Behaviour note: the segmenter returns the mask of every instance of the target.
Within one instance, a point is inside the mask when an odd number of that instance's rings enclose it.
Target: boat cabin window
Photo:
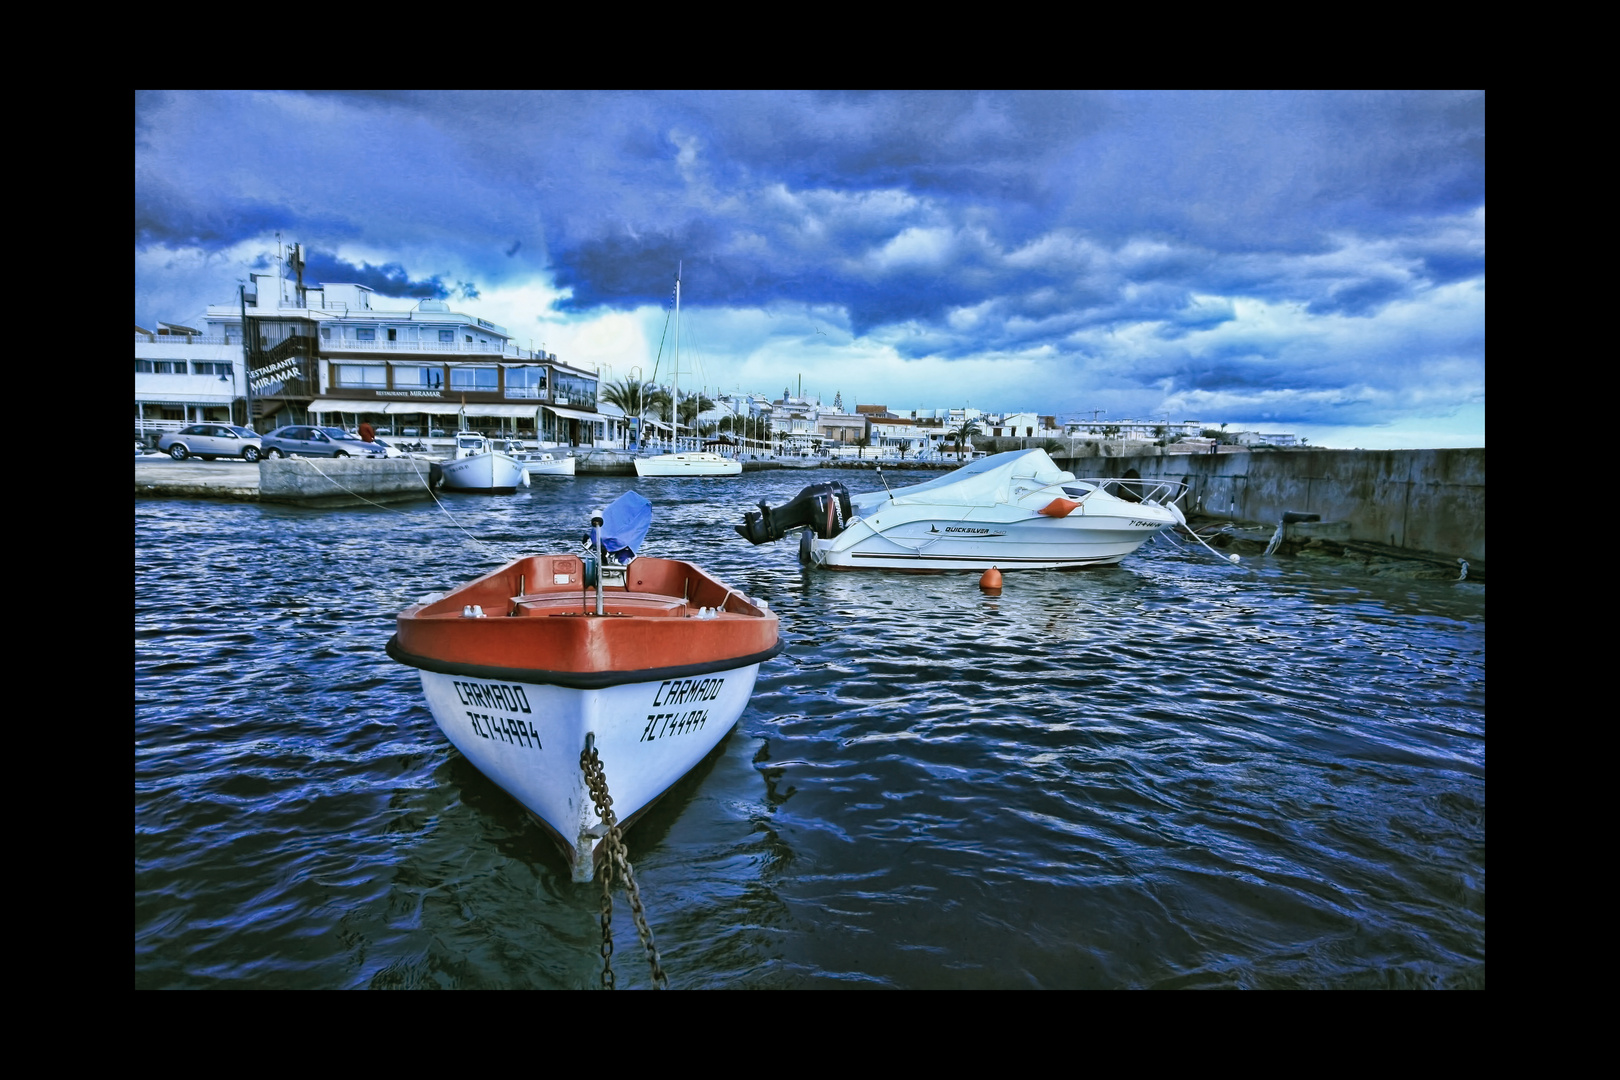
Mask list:
[[[1082,497],[1090,493],[1095,489],[1088,485],[1077,485],[1073,486],[1065,485],[1062,489],[1066,494],[1072,497]]]
[[[458,440],[458,446],[464,448],[479,448],[482,444],[482,438],[462,438]]]

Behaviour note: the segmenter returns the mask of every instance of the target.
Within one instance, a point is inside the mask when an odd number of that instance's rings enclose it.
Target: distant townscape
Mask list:
[[[1230,429],[1226,423],[1184,419],[1111,418],[1099,410],[1078,416],[946,407],[902,409],[885,404],[847,403],[839,392],[830,403],[785,386],[780,396],[679,386],[673,403],[671,387],[635,378],[603,379],[596,364],[520,348],[505,328],[436,300],[392,301],[359,284],[304,285],[300,247],[294,244],[287,263],[294,275],[255,274],[232,302],[208,306],[202,327],[165,323],[135,327],[135,438],[148,444],[189,424],[236,424],[263,432],[294,423],[356,428],[362,423],[399,439],[439,440],[465,429],[553,446],[629,449],[719,447],[735,452],[828,456],[877,456],[924,460],[963,453],[1004,438],[1056,450],[1081,440],[1134,441],[1201,448],[1303,445],[1293,434]]]

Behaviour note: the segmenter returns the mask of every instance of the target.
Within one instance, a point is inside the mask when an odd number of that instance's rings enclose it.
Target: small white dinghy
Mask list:
[[[506,445],[506,450],[519,461],[526,472],[533,476],[575,476],[576,458],[571,454],[558,455],[548,451],[525,451],[520,442],[512,441]]]

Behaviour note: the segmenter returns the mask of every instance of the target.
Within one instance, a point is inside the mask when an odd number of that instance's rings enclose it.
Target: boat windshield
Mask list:
[[[462,448],[471,448],[475,449],[481,447],[482,443],[482,438],[462,438],[458,440],[458,446]]]
[[[989,505],[1007,499],[1009,486],[1016,480],[1034,481],[1029,486],[1038,487],[1075,480],[1073,474],[1059,469],[1041,448],[1023,451],[1011,451],[989,456],[964,466],[942,477],[894,490],[892,497],[895,502],[936,503],[958,505]]]

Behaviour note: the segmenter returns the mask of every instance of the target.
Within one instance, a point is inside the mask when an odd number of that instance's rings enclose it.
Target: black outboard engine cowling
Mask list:
[[[795,528],[810,528],[818,538],[829,539],[841,532],[854,515],[848,491],[841,482],[834,481],[806,487],[791,501],[773,510],[762,500],[757,511],[746,511],[744,523],[734,526],[739,535],[756,545],[780,539]]]

